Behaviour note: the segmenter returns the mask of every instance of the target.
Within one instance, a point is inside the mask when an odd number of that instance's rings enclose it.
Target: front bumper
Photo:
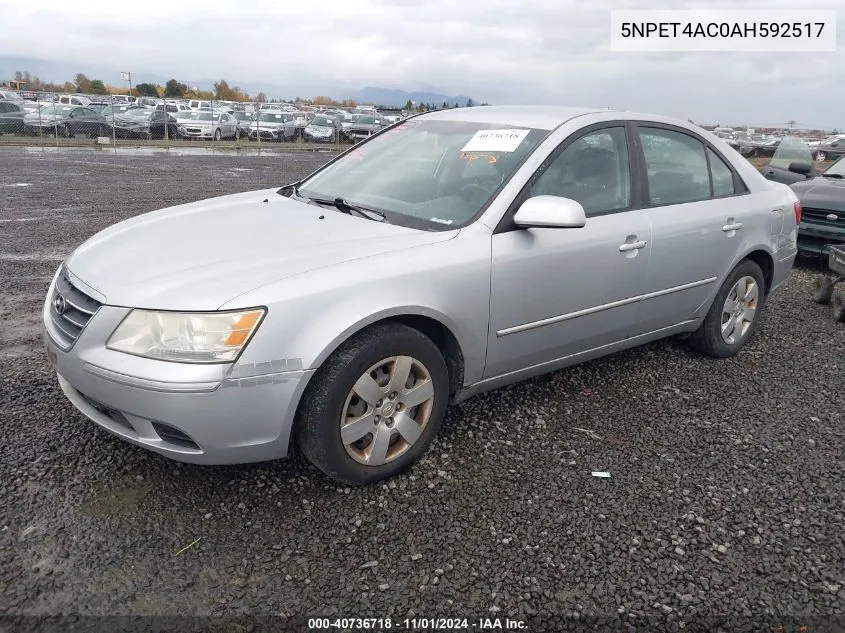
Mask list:
[[[213,133],[211,129],[199,128],[186,128],[180,127],[179,131],[182,136],[186,138],[213,138]]]
[[[240,362],[218,365],[194,365],[145,359],[106,349],[105,342],[130,309],[104,305],[92,316],[71,348],[64,352],[56,342],[60,338],[50,317],[54,280],[42,312],[43,339],[63,393],[77,409],[101,427],[134,444],[179,461],[201,464],[232,464],[270,460],[286,456],[297,403],[314,370],[303,370],[290,361],[257,364]]]
[[[797,243],[799,252],[809,253],[821,255],[827,252],[826,247],[831,244],[845,244],[845,226],[842,227],[824,224],[809,223],[802,221],[799,226]]]
[[[273,142],[281,140],[280,139],[279,133],[275,131],[266,130],[262,129],[260,132],[260,139],[263,141],[269,141]],[[252,140],[257,140],[259,133],[255,129],[249,131],[248,138]]]
[[[310,132],[306,130],[303,134],[304,138],[310,140],[314,142],[332,142],[336,136],[332,134],[319,134]]]

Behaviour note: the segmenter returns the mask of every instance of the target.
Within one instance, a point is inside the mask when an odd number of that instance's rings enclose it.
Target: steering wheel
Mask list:
[[[460,187],[459,191],[462,196],[467,197],[471,197],[474,192],[478,192],[487,197],[491,196],[495,189],[495,187],[486,186],[478,182],[468,182]]]

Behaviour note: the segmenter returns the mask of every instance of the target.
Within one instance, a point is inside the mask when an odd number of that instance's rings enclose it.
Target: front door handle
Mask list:
[[[629,243],[627,242],[619,246],[619,252],[625,252],[635,250],[639,250],[645,248],[647,244],[647,241],[643,240]]]
[[[740,229],[744,225],[739,222],[734,222],[725,225],[722,227],[722,231],[727,232],[735,231]]]

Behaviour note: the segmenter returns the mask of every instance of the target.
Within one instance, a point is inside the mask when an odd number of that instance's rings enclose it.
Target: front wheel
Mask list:
[[[241,136],[241,133],[239,128],[236,128],[235,131],[234,135],[234,139],[237,141],[240,140]]]
[[[309,385],[298,413],[294,438],[308,460],[333,479],[352,485],[362,485],[390,477],[407,469],[422,457],[439,429],[445,414],[449,395],[448,370],[443,356],[433,341],[418,331],[400,324],[384,324],[366,330],[346,341],[321,367]]]
[[[218,128],[214,133],[214,140],[216,141],[220,141],[222,137],[222,133],[220,128]]]
[[[706,317],[697,331],[689,339],[690,346],[697,351],[712,357],[725,358],[734,356],[742,349],[751,337],[759,319],[759,313],[763,306],[765,295],[765,280],[760,266],[750,260],[742,260],[728,276],[715,298]]]
[[[816,156],[816,160],[820,162],[824,162],[826,160],[827,156],[825,152],[818,152]]]

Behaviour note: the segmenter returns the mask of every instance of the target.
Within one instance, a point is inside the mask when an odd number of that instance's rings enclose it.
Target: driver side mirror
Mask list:
[[[795,173],[805,175],[811,174],[813,169],[811,164],[801,162],[791,162],[788,167],[788,170]]]
[[[514,223],[518,226],[524,228],[580,228],[586,225],[586,214],[581,204],[572,199],[554,196],[541,195],[527,199],[519,208],[514,216]]]

